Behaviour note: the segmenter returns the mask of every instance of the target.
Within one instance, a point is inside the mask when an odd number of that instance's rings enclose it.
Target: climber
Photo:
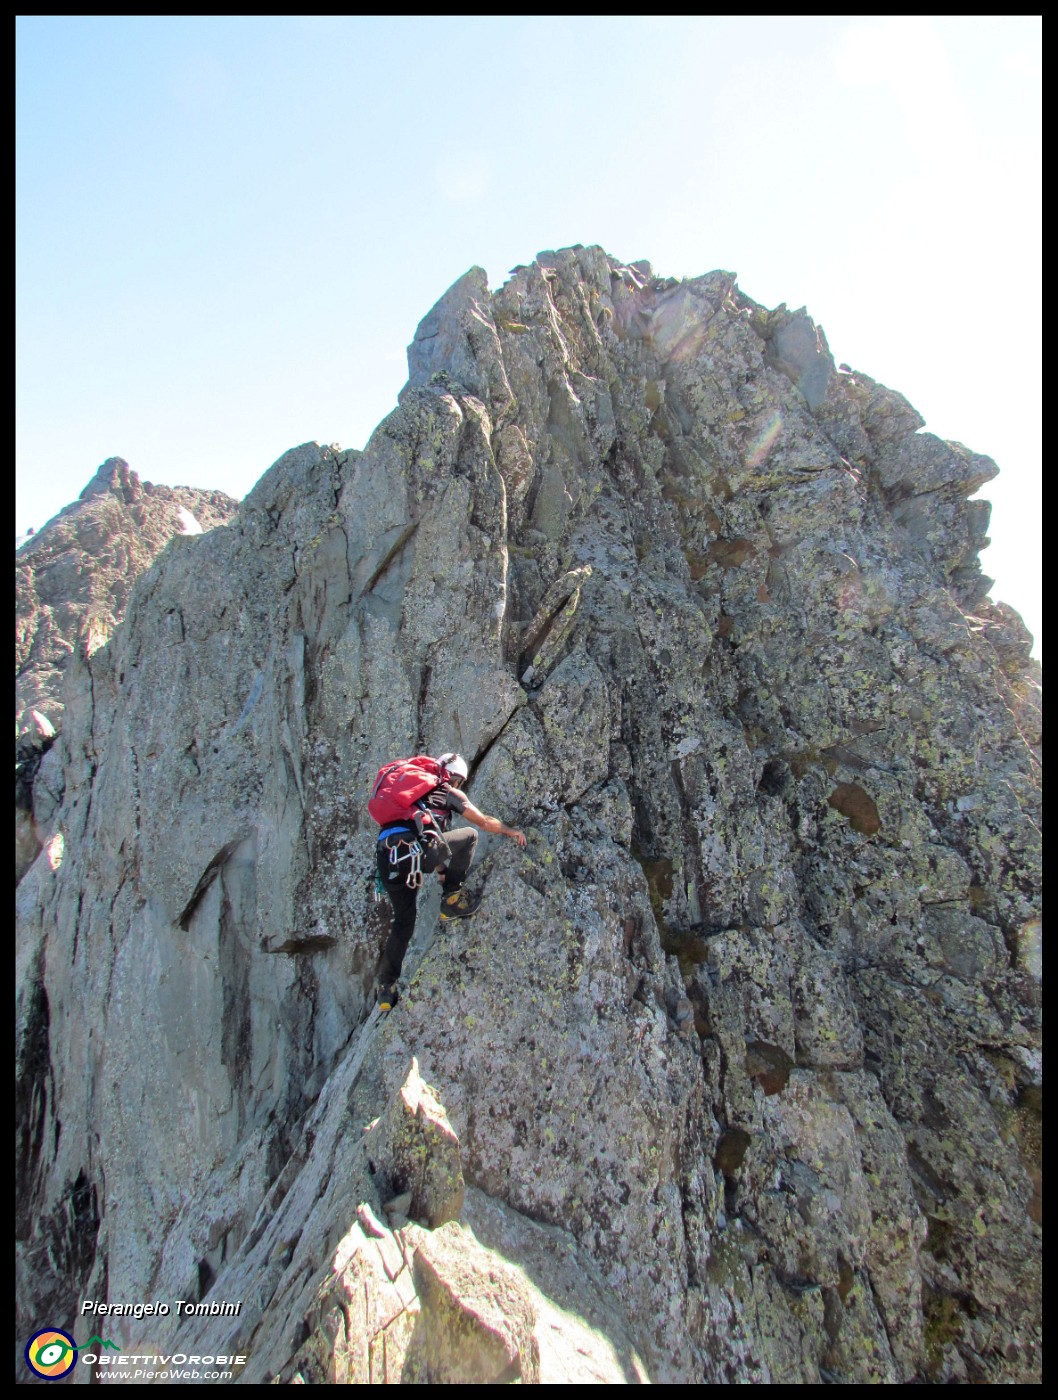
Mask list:
[[[468,826],[449,830],[454,814],[487,832],[506,836],[526,847],[525,834],[478,810],[461,790],[468,776],[467,762],[457,753],[444,753],[437,759],[408,760],[381,768],[369,809],[381,825],[376,850],[378,881],[393,906],[393,923],[383,951],[377,978],[378,1007],[385,1013],[396,1004],[402,963],[415,926],[418,894],[424,873],[437,873],[442,885],[441,918],[446,919],[469,918],[480,905],[481,896],[462,889],[475,853],[478,834]],[[402,799],[378,802],[388,778],[392,786],[413,794],[425,781],[435,783],[414,800],[406,816],[394,815]]]

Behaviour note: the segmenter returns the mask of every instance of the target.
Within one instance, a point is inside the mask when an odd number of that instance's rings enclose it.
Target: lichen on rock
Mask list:
[[[305,443],[275,462],[224,529],[183,537],[138,577],[120,624],[69,654],[60,737],[28,733],[15,808],[39,827],[18,892],[19,1323],[73,1324],[81,1297],[242,1297],[244,1310],[223,1329],[174,1319],[152,1341],[248,1351],[245,1381],[578,1380],[786,1384],[1040,1381],[1042,1173],[1039,674],[1020,618],[988,598],[978,561],[988,512],[966,497],[995,473],[991,460],[933,437],[901,395],[835,362],[808,312],[758,307],[725,271],[679,282],[580,246],[542,253],[496,291],[472,268],[419,324],[399,405],[358,453]],[[370,1007],[386,909],[370,901],[374,838],[365,793],[384,759],[455,748],[471,761],[471,800],[527,831],[527,849],[484,835],[474,877],[486,895],[473,921],[438,924],[436,894],[424,892],[399,1004],[384,1021]],[[135,489],[115,467],[80,508]]]

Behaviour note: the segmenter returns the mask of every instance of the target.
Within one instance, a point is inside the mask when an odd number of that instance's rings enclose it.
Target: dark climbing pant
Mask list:
[[[409,863],[406,859],[395,866],[390,864],[389,850],[383,842],[377,845],[377,862],[379,875],[393,908],[392,926],[384,948],[378,976],[381,984],[386,985],[396,982],[400,974],[405,954],[414,932],[419,890],[406,885]],[[471,865],[477,844],[477,831],[467,826],[449,832],[444,836],[452,855],[444,874],[443,892],[447,895],[462,887]],[[433,873],[448,857],[442,847],[438,852],[425,847],[422,856],[422,869],[425,874]]]

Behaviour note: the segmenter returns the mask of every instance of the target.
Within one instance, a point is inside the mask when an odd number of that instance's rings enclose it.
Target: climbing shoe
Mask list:
[[[469,917],[475,913],[481,902],[482,892],[472,893],[463,888],[453,892],[443,895],[441,900],[440,913],[442,919],[457,919]]]
[[[378,1008],[384,1013],[389,1011],[398,1003],[398,989],[396,983],[380,985],[378,992]]]

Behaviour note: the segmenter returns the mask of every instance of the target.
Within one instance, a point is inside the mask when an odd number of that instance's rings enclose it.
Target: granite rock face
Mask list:
[[[472,268],[418,328],[400,403],[359,454],[307,443],[269,469],[230,524],[167,551],[143,577],[110,640],[71,653],[61,734],[42,758],[62,767],[45,842],[18,889],[19,1322],[71,1320],[80,1297],[242,1300],[239,1319],[169,1319],[149,1340],[249,1352],[248,1381],[585,1379],[770,1383],[1040,1380],[1040,680],[1025,629],[979,573],[989,507],[967,498],[997,470],[988,459],[930,436],[902,396],[835,362],[807,313],[758,307],[725,271],[678,283],[582,246],[539,256],[494,294]],[[486,836],[473,877],[487,894],[473,921],[437,925],[437,891],[424,892],[400,1003],[386,1019],[368,1012],[386,912],[370,900],[374,840],[365,794],[385,758],[452,747],[468,756],[475,805],[527,830],[528,849]]]
[[[125,612],[134,581],[174,537],[196,534],[230,522],[239,504],[223,492],[183,487],[172,488],[145,482],[119,457],[104,462],[77,499],[23,543],[16,553],[16,733],[24,732],[29,720],[22,717],[35,708],[57,726],[62,712],[62,676],[72,652],[80,645],[91,651],[104,644]]]
[[[124,615],[133,584],[173,538],[196,535],[230,521],[239,504],[223,492],[145,484],[121,458],[108,458],[77,499],[16,550],[16,671],[15,682],[16,778],[16,885],[33,862],[47,837],[61,786],[61,769],[54,759],[37,776],[61,720],[63,676],[71,657],[78,647],[89,654],[104,644]]]

